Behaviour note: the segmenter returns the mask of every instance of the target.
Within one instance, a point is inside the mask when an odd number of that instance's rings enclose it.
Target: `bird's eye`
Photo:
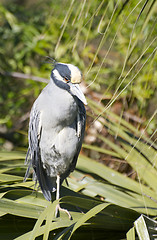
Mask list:
[[[67,83],[70,82],[70,81],[66,76],[64,79]]]

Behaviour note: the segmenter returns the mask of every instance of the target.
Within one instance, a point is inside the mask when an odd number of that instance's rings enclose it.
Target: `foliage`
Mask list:
[[[157,85],[156,76],[156,35],[155,26],[156,20],[155,15],[156,1],[117,1],[117,4],[113,1],[80,1],[79,4],[76,0],[68,1],[29,1],[22,2],[17,1],[2,1],[0,7],[1,19],[0,34],[1,32],[0,47],[0,66],[1,78],[0,76],[1,89],[0,100],[5,103],[2,107],[1,119],[7,117],[7,127],[12,127],[14,122],[18,119],[24,108],[27,112],[33,100],[33,96],[37,96],[43,85],[39,88],[39,84],[31,81],[20,81],[9,76],[8,73],[18,72],[48,78],[51,67],[45,58],[47,55],[53,57],[62,62],[72,62],[81,68],[84,73],[86,82],[92,89],[97,90],[110,97],[114,93],[114,101],[118,98],[126,98],[129,104],[136,100],[141,114],[143,109],[147,109],[149,102],[153,96]],[[65,11],[60,11],[59,3]]]

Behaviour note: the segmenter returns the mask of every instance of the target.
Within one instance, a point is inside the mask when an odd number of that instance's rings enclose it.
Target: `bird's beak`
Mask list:
[[[79,85],[80,84],[74,84],[70,83],[69,86],[70,84],[70,90],[71,94],[75,96],[81,100],[79,101],[82,101],[86,106],[87,104],[87,102],[85,97]]]

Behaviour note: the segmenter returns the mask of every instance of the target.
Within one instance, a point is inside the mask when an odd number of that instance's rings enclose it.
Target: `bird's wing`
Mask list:
[[[80,127],[80,131],[81,129],[80,134],[79,141],[77,151],[72,162],[71,171],[73,171],[76,165],[77,159],[81,149],[84,136],[85,129],[86,117],[86,111],[83,103],[78,99],[77,101],[78,105],[78,109],[79,119],[76,120],[80,122],[78,123],[77,121],[77,126]]]
[[[33,167],[34,171],[35,179],[36,180],[38,181],[41,189],[45,198],[49,201],[51,201],[51,192],[54,184],[52,183],[53,179],[50,179],[49,175],[48,177],[42,163],[41,159],[40,148],[39,146],[40,140],[42,133],[41,114],[42,113],[38,110],[36,102],[35,102],[31,111],[30,117],[29,128],[28,136],[29,140],[29,146],[28,151],[26,157],[25,163],[29,165],[28,166],[25,176],[24,180],[25,182],[29,175],[30,167]]]
[[[26,157],[25,164],[29,165],[25,175],[25,180],[29,177],[29,173],[31,165],[34,168],[38,159],[39,154],[40,156],[39,149],[39,144],[41,132],[41,127],[39,123],[40,121],[40,111],[38,111],[36,104],[35,102],[34,104],[31,111],[30,115],[29,128],[28,135],[29,145]]]
[[[84,136],[86,120],[86,111],[83,103],[77,98],[76,97],[76,101],[78,106],[78,110],[79,118],[77,118],[77,121],[76,126],[80,128],[80,137],[78,137],[78,147],[73,159],[73,160],[68,169],[65,173],[61,175],[61,183],[69,176],[70,172],[74,171],[77,161],[78,157],[79,154],[81,149]],[[78,131],[78,129],[75,130]]]

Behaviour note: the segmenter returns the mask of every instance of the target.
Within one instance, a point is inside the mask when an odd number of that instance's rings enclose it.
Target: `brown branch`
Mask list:
[[[27,74],[16,72],[2,72],[1,70],[0,74],[4,76],[10,76],[15,78],[30,79],[35,81],[48,83],[49,81],[48,79],[35,76]]]

